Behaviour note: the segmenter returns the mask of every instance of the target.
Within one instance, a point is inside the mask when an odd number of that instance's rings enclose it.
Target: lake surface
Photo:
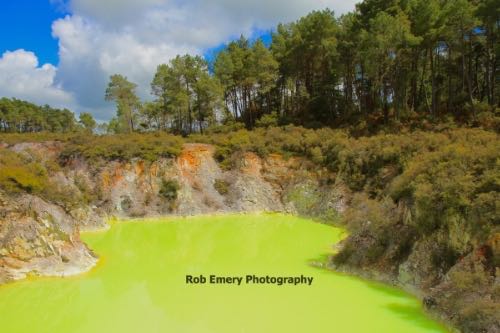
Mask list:
[[[254,215],[180,218],[115,223],[109,231],[83,235],[84,240],[101,258],[99,264],[89,273],[67,278],[36,278],[0,286],[0,332],[12,333],[35,332],[135,333],[164,332],[208,332],[221,333],[313,332],[382,333],[445,332],[444,328],[425,316],[418,301],[414,298],[393,288],[313,267],[309,262],[322,260],[332,252],[332,245],[342,237],[342,230],[295,217],[272,214]],[[314,278],[312,284],[283,285],[269,284],[209,284],[208,277],[213,274],[219,276],[305,276]],[[203,275],[207,278],[206,284],[186,284],[186,275],[198,276]]]

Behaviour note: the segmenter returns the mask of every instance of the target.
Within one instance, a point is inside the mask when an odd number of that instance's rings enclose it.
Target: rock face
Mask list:
[[[91,268],[97,261],[96,256],[80,241],[78,221],[65,212],[61,207],[48,203],[37,197],[26,194],[13,201],[0,192],[0,282],[24,278],[27,274],[52,275],[60,276],[78,274]]]
[[[52,275],[63,275],[76,274],[87,270],[96,263],[97,257],[79,239],[79,231],[105,228],[107,219],[111,217],[125,218],[218,213],[269,211],[290,212],[325,219],[331,219],[344,209],[349,194],[341,184],[336,184],[325,171],[315,169],[307,160],[297,158],[285,159],[278,155],[271,155],[265,160],[250,152],[234,156],[235,167],[228,171],[222,170],[213,158],[214,147],[203,144],[186,144],[181,154],[176,159],[160,159],[152,163],[141,160],[101,162],[95,165],[81,159],[70,160],[62,170],[51,173],[50,180],[64,191],[65,195],[81,200],[71,205],[52,202],[27,194],[10,197],[0,191],[0,283],[14,279],[24,278],[27,274]],[[7,148],[23,154],[43,156],[44,162],[48,163],[56,161],[60,147],[57,143],[32,144],[24,143]],[[179,184],[175,199],[162,195],[162,187],[167,182]]]

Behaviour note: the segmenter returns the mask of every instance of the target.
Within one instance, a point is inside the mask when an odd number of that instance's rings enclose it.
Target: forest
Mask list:
[[[117,103],[117,117],[111,122],[110,130],[116,132],[139,130],[170,130],[175,133],[203,132],[205,128],[222,121],[226,123],[239,122],[249,129],[263,124],[274,125],[294,124],[310,128],[355,126],[364,134],[383,127],[398,128],[405,125],[418,126],[426,122],[452,121],[464,124],[473,124],[479,121],[494,123],[498,121],[498,108],[500,101],[499,74],[499,15],[498,2],[494,0],[477,1],[461,0],[446,1],[432,0],[383,1],[379,0],[366,0],[356,6],[356,11],[337,17],[331,10],[315,11],[295,22],[277,25],[272,34],[272,41],[268,47],[260,38],[253,42],[244,37],[229,43],[209,65],[202,57],[188,55],[178,56],[167,64],[160,64],[150,86],[156,99],[142,104],[134,93],[135,85],[119,74],[112,76],[105,97]]]
[[[499,64],[499,9],[496,0],[478,1],[459,0],[447,1],[430,0],[390,1],[368,0],[357,5],[356,11],[337,17],[331,10],[315,11],[293,23],[278,25],[272,34],[272,41],[268,47],[260,38],[253,42],[244,37],[230,43],[219,53],[211,65],[198,56],[179,56],[166,64],[159,65],[151,85],[154,101],[141,104],[134,93],[135,85],[120,75],[112,76],[105,97],[117,102],[117,117],[111,123],[111,131],[154,130],[170,130],[176,133],[202,132],[206,128],[220,121],[242,123],[248,130],[260,125],[278,125],[293,124],[310,128],[355,126],[362,132],[370,132],[384,126],[395,128],[406,125],[420,125],[426,122],[450,121],[473,124],[478,121],[497,122],[500,94],[498,70]]]
[[[498,129],[498,108],[500,104],[499,64],[499,8],[497,0],[390,0],[367,0],[358,4],[355,11],[338,17],[331,10],[315,11],[292,23],[280,24],[273,30],[271,41],[267,46],[261,39],[251,40],[242,36],[226,45],[210,63],[200,56],[180,55],[165,64],[160,64],[151,82],[152,100],[141,101],[136,92],[137,85],[120,74],[111,75],[104,99],[116,102],[116,116],[100,128],[110,133],[122,133],[152,131],[166,131],[177,134],[203,133],[207,128],[222,124],[250,129],[260,126],[293,125],[315,128],[326,126],[337,128],[351,128],[361,135],[375,132],[382,128],[398,130],[404,127],[421,127],[438,122],[454,122],[467,125],[486,125]],[[41,131],[66,132],[81,128],[93,130],[97,125],[89,113],[82,114],[78,123],[67,110],[56,110],[47,106],[39,107],[22,101],[2,99],[0,103],[0,130],[6,132],[34,132]]]
[[[67,109],[59,109],[50,107],[49,105],[39,106],[29,102],[13,98],[11,99],[5,97],[0,99],[0,132],[13,133],[11,132],[24,133],[44,132],[59,133],[69,133],[81,131],[92,131],[98,125],[90,113],[81,113],[79,117],[79,121],[76,120],[74,113]]]

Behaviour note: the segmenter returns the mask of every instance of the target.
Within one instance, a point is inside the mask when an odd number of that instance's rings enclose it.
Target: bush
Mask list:
[[[395,201],[405,200],[413,203],[413,214],[416,225],[423,234],[429,234],[440,228],[449,229],[450,224],[460,220],[462,232],[471,232],[475,237],[484,238],[489,232],[489,225],[495,221],[495,202],[498,198],[500,172],[497,164],[500,147],[497,136],[493,133],[476,130],[456,130],[442,140],[441,144],[432,150],[423,150],[405,163],[404,170],[389,186],[389,192]]]
[[[345,213],[343,218],[352,234],[347,239],[345,245],[333,259],[336,264],[347,264],[360,267],[364,267],[376,264],[389,265],[388,269],[393,268],[395,263],[398,264],[404,261],[408,256],[414,243],[414,229],[410,226],[404,225],[399,215],[394,204],[390,198],[385,198],[381,200],[377,200],[371,199],[364,194],[356,194],[353,198],[351,205]]]
[[[28,142],[44,142],[51,141],[66,142],[75,136],[75,133],[60,133],[40,132],[35,133],[0,133],[0,142],[2,142],[10,145],[19,143]]]
[[[490,299],[477,299],[467,304],[465,304],[458,317],[459,326],[464,333],[489,332],[496,332],[500,321],[500,304]]]
[[[160,185],[159,195],[168,200],[169,201],[174,201],[176,200],[178,195],[177,193],[180,188],[179,183],[175,180],[162,180],[161,187]]]
[[[80,177],[76,177],[74,183],[75,181],[75,186],[77,187],[80,192],[81,200],[87,205],[98,200],[99,198],[99,190],[98,188],[94,189],[87,183],[85,179]]]
[[[219,163],[220,167],[224,170],[229,170],[232,168],[232,164],[231,159],[232,154],[231,150],[227,147],[221,147],[217,146],[214,153],[214,159]]]
[[[183,138],[163,133],[155,133],[139,134],[135,133],[133,134],[126,134],[99,136],[76,136],[71,138],[60,155],[61,160],[64,161],[73,157],[82,157],[88,160],[95,162],[99,160],[119,160],[128,161],[134,158],[138,158],[152,162],[160,158],[165,158],[178,156],[182,149]]]
[[[256,122],[256,127],[262,127],[266,128],[270,127],[274,127],[278,126],[278,116],[276,112],[272,112],[274,113],[264,115],[259,119]]]
[[[463,293],[468,293],[479,287],[486,289],[489,282],[490,278],[489,274],[485,270],[480,263],[475,262],[470,266],[468,271],[462,270],[457,269],[450,273],[450,280],[454,287],[458,292]]]
[[[220,195],[225,195],[229,193],[229,184],[225,181],[221,179],[216,179],[214,183],[214,187]]]
[[[29,154],[25,154],[17,153],[7,149],[0,149],[0,188],[5,191],[12,194],[27,193],[37,195],[46,200],[69,209],[76,207],[81,203],[82,197],[71,188],[59,185],[51,181],[47,167],[33,156]],[[51,165],[53,161],[49,160],[45,163]]]
[[[477,118],[476,116],[476,121],[479,126],[485,129],[493,130],[497,132],[500,132],[500,109],[497,109],[497,110],[496,114],[490,111],[485,111],[478,113]]]
[[[48,187],[48,177],[46,169],[39,163],[7,149],[0,149],[0,187],[7,192],[16,193],[22,192],[35,193],[40,193]]]

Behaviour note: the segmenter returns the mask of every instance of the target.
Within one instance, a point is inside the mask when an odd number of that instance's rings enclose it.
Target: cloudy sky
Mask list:
[[[338,15],[354,9],[354,0],[139,0],[8,0],[0,12],[0,97],[15,97],[37,103],[69,108],[77,112],[89,111],[101,120],[108,120],[114,113],[113,106],[105,102],[103,96],[107,80],[111,74],[120,73],[139,85],[138,92],[142,98],[149,98],[149,83],[158,64],[165,63],[177,54],[189,53],[207,55],[222,44],[243,34],[254,37],[269,31],[279,22],[293,21],[315,9],[332,8]]]

